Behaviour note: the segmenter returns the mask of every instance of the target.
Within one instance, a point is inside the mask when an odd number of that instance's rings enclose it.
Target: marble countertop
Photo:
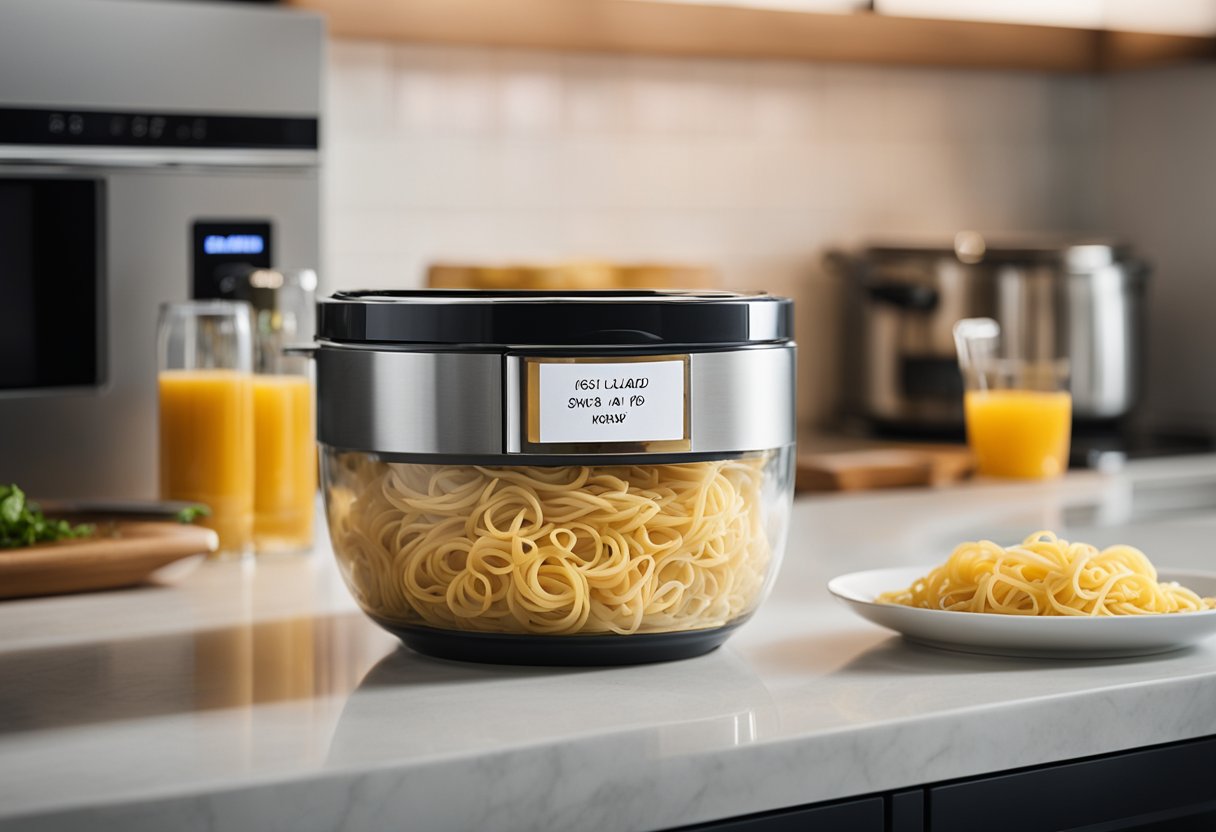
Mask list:
[[[1139,660],[1080,661],[999,659],[918,648],[856,617],[826,593],[826,580],[842,571],[939,561],[958,540],[981,535],[1006,541],[1045,527],[1102,545],[1122,540],[1146,548],[1160,565],[1216,570],[1216,456],[1135,464],[1119,475],[1080,473],[1051,484],[975,483],[962,488],[799,499],[795,506],[789,547],[774,593],[753,620],[713,655],[671,664],[607,669],[510,668],[446,663],[412,654],[360,615],[341,584],[325,544],[310,556],[265,558],[253,563],[201,563],[150,588],[0,603],[0,828],[120,830],[207,829],[656,829],[1216,733],[1216,639],[1185,651]]]

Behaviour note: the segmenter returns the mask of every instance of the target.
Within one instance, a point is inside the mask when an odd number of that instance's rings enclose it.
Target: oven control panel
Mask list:
[[[239,148],[260,149],[316,149],[318,145],[318,122],[316,118],[90,110],[74,109],[0,107],[0,144],[72,146]]]

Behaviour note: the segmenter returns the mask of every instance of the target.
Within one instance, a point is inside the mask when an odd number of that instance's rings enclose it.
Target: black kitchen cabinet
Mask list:
[[[903,790],[837,802],[810,805],[683,828],[680,832],[949,832],[1085,832],[1216,832],[1216,736],[1201,739]]]
[[[884,832],[886,827],[884,817],[884,801],[882,797],[877,796],[865,798],[787,809],[683,828],[674,832]]]
[[[1183,823],[1201,823],[1196,828],[1216,831],[1216,743],[1216,737],[1199,740],[1015,772],[927,788],[926,795],[931,832],[973,832],[980,817],[986,832],[1033,832],[1037,830],[1083,830],[1087,832],[1186,828]]]

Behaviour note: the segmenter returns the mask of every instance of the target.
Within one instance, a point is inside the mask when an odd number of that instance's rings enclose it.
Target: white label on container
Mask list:
[[[596,363],[538,363],[539,441],[545,443],[636,442],[685,439],[685,362],[680,359],[648,362]]]

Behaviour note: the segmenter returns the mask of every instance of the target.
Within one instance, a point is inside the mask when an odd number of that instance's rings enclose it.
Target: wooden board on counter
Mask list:
[[[0,599],[69,593],[129,586],[142,582],[158,569],[181,559],[215,551],[219,544],[215,532],[206,528],[173,522],[117,520],[109,521],[86,518],[98,526],[98,534],[94,537],[32,546],[25,548],[0,550]]]
[[[861,491],[888,488],[943,485],[963,480],[972,474],[976,465],[971,452],[962,446],[945,445],[939,446],[876,448],[799,454],[797,462],[796,487],[798,491]]]
[[[1078,28],[899,17],[863,12],[833,14],[638,0],[410,0],[404,3],[381,0],[288,0],[291,5],[324,13],[333,35],[432,43],[687,56],[809,60],[813,61],[1088,72],[1216,58],[1213,38],[1114,32]]]

